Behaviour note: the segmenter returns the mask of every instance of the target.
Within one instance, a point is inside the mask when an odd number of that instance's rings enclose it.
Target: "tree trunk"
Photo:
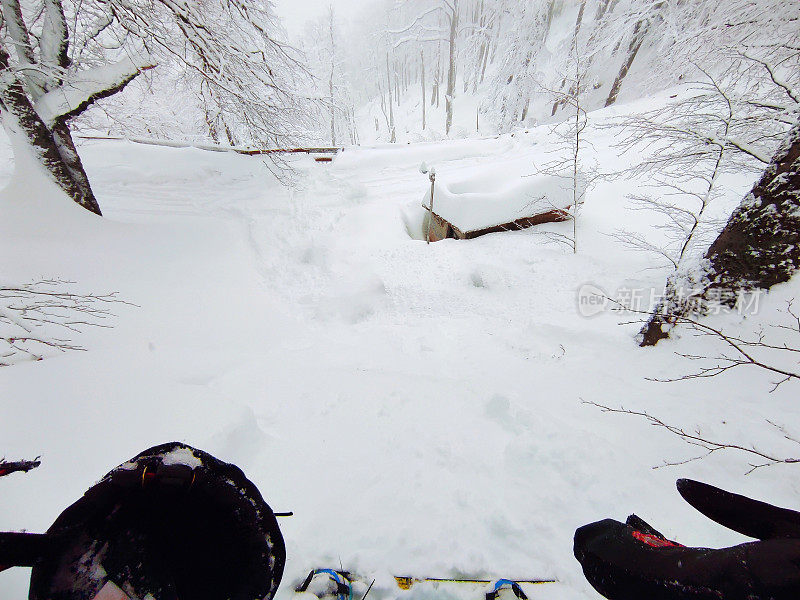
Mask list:
[[[21,135],[25,137],[42,165],[61,189],[78,204],[100,216],[101,211],[89,185],[87,177],[73,143],[65,122],[61,119],[57,120],[52,133],[35,111],[19,80],[14,80],[2,89],[0,96],[0,111],[4,127],[8,129],[11,135]],[[4,48],[0,47],[0,72],[9,72],[9,57]]]
[[[453,104],[455,91],[456,77],[456,38],[458,30],[458,0],[453,0],[453,10],[450,19],[449,54],[449,61],[446,100],[446,135],[448,135],[452,126],[453,112]]]
[[[389,116],[390,139],[390,143],[396,143],[396,135],[392,102],[392,87],[389,57],[387,53],[386,62],[387,72],[388,94]]]
[[[709,248],[706,254],[713,275],[710,288],[728,290],[761,288],[768,289],[774,285],[788,280],[800,265],[800,121],[791,131],[785,144],[772,160],[759,181],[731,216],[722,232]]]
[[[434,106],[438,108],[439,104],[440,78],[441,80],[440,66],[438,62],[434,75],[434,79],[432,84],[431,103],[432,108]]]
[[[800,121],[789,132],[785,143],[773,158],[759,180],[733,213],[722,231],[706,252],[707,266],[700,297],[707,301],[712,290],[716,299],[728,306],[734,306],[742,291],[770,288],[776,284],[788,281],[800,266]],[[652,346],[669,336],[671,329],[678,320],[697,307],[681,303],[679,290],[668,283],[665,300],[656,309],[640,332],[640,346]]]
[[[584,13],[585,11],[586,0],[581,0],[579,11],[577,16],[576,21],[574,32],[574,37],[577,38],[580,32],[581,27]]]
[[[426,106],[425,83],[425,67],[424,52],[421,48],[420,52],[421,64],[421,85],[422,99],[421,103],[422,109],[422,129],[425,130],[426,128]]]
[[[73,141],[66,119],[58,118],[52,129],[52,134],[55,145],[75,185],[79,191],[78,204],[99,215],[101,214],[100,208],[91,188],[91,186],[79,155]]]
[[[581,0],[581,2],[576,20],[574,31],[574,38],[576,44],[580,32],[586,5],[586,0]],[[560,105],[566,105],[566,99],[560,99],[555,102],[552,108],[551,116],[555,115]],[[561,84],[562,90],[566,83],[566,79],[563,79]],[[574,91],[571,87],[569,94],[569,97],[573,95]],[[551,9],[553,7],[551,3]]]
[[[437,58],[436,69],[432,89],[431,107],[435,105],[437,109],[440,103],[439,96],[440,98],[441,69],[442,57],[441,42],[441,38],[437,42]],[[437,24],[438,28],[441,28],[441,12],[437,19]]]
[[[328,7],[328,30],[330,45],[330,65],[329,88],[330,108],[331,112],[330,116],[331,146],[336,148],[336,122],[335,89],[334,82],[336,66],[336,44],[334,27],[335,23],[333,4]]]
[[[350,109],[348,113],[349,125],[351,133],[351,141],[353,145],[359,145],[359,141],[358,132],[356,125],[355,116],[355,107],[351,103]],[[377,125],[377,118],[376,123]]]
[[[609,7],[611,0],[600,0],[595,16],[595,21],[599,21],[602,19]]]
[[[225,121],[224,116],[221,116],[220,118],[224,128],[229,145],[233,147],[238,144],[236,137],[229,126]]]
[[[633,38],[630,44],[626,58],[616,78],[615,79],[605,103],[606,107],[610,106],[615,103],[620,92],[623,81],[628,73],[639,50],[644,40],[648,27],[644,21],[638,21],[635,26]]]
[[[333,80],[334,74],[332,67],[330,77],[329,86],[329,90],[331,106],[331,143],[332,147],[336,147],[336,135],[335,122],[336,112],[334,102],[334,84]]]
[[[482,65],[484,62],[484,57],[487,52],[486,39],[487,41],[486,24],[486,14],[484,10],[484,0],[481,0],[479,7],[476,8],[478,17],[476,21],[479,25],[482,39],[474,68],[473,85],[473,94],[477,93],[479,78],[482,80]]]
[[[482,83],[484,82],[486,69],[488,63],[489,55],[489,47],[487,46],[483,56],[483,59],[481,69],[480,82]]]
[[[530,92],[528,92],[525,97],[522,101],[522,109],[520,117],[520,121],[524,123],[527,118],[530,104]],[[533,54],[532,50],[529,50],[524,61],[522,73],[523,73],[527,76],[530,70],[530,64],[533,58]]]
[[[606,107],[610,106],[615,103],[620,92],[623,81],[627,75],[649,30],[650,24],[649,18],[643,18],[637,22],[634,28],[633,37],[629,45],[627,56],[613,84],[605,104]],[[653,6],[651,10],[656,13],[663,7],[664,2],[660,1]],[[608,12],[613,11],[616,3],[614,0],[608,7]]]
[[[482,84],[484,76],[484,68],[486,61],[486,56],[488,53],[485,41],[483,42],[480,48],[478,56],[478,60],[476,70],[476,75],[473,82],[473,94],[476,94],[478,86],[479,80]]]

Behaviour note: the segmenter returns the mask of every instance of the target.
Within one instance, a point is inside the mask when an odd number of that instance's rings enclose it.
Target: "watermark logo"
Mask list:
[[[704,314],[713,314],[734,313],[740,315],[752,315],[758,313],[761,297],[766,291],[759,289],[747,291],[743,290],[734,291],[714,289],[679,287],[669,294],[664,289],[622,286],[612,293],[593,283],[584,283],[577,291],[577,310],[582,317],[592,317],[608,311],[648,314],[656,310],[668,311],[676,306],[680,306],[689,311]]]
[[[611,300],[607,292],[599,286],[589,283],[585,283],[579,288],[577,294],[577,304],[579,314],[584,317],[593,317],[606,311]]]

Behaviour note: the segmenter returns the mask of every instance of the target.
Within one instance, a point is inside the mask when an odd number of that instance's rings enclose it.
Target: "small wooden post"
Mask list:
[[[430,203],[430,212],[428,225],[427,230],[426,239],[426,243],[430,245],[430,238],[431,224],[434,217],[433,207],[434,205],[434,195],[435,181],[436,173],[434,168],[431,168],[429,172],[429,178],[431,182]]]

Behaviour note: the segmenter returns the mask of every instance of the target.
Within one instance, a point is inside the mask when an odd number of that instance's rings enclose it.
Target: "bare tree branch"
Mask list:
[[[669,314],[670,322],[675,325],[682,324],[687,325],[699,335],[708,336],[721,341],[729,349],[734,351],[733,356],[723,353],[714,357],[684,353],[676,353],[677,355],[692,361],[712,360],[717,363],[709,367],[701,367],[698,371],[673,378],[647,378],[652,381],[665,382],[674,382],[683,380],[714,377],[740,366],[753,366],[781,376],[780,380],[773,382],[770,392],[774,392],[784,383],[794,380],[800,380],[800,371],[795,371],[769,363],[755,355],[754,349],[773,350],[790,353],[800,353],[800,343],[797,348],[785,344],[773,344],[766,341],[763,332],[757,334],[755,339],[745,339],[737,335],[728,334],[721,329],[687,316],[691,312]],[[789,330],[800,335],[800,323],[797,316],[792,310],[792,301],[789,300],[786,312],[795,320],[792,326],[777,324],[772,327]],[[640,310],[625,306],[617,299],[605,298],[621,312],[651,316],[652,312]],[[698,304],[692,312],[701,312],[705,310],[702,305],[706,301],[698,296],[687,300]]]
[[[652,425],[663,429],[676,436],[688,444],[701,447],[706,451],[705,453],[685,460],[672,462],[665,461],[663,464],[652,468],[681,465],[704,458],[716,452],[725,451],[739,451],[757,457],[764,462],[748,464],[751,468],[744,474],[749,474],[759,468],[781,464],[793,464],[800,463],[800,458],[789,457],[789,458],[780,457],[761,451],[756,448],[733,443],[712,440],[702,435],[701,431],[689,432],[681,427],[666,422],[646,412],[626,409],[624,407],[614,408],[591,401],[582,401],[583,403],[597,407],[603,412],[632,415],[645,419]],[[794,438],[790,437],[786,434],[786,439],[797,442]],[[766,421],[772,425],[778,427],[770,421]]]
[[[81,346],[76,344],[68,338],[61,337],[55,332],[81,333],[85,327],[111,328],[109,320],[116,315],[110,311],[112,305],[134,305],[119,298],[116,292],[103,294],[70,292],[66,289],[72,282],[57,280],[43,280],[18,286],[0,285],[0,366],[8,366],[20,360],[43,360],[43,351],[52,350],[60,352],[86,350]]]

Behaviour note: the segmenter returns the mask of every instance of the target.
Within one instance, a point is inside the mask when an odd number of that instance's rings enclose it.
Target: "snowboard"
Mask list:
[[[399,591],[407,591],[414,587],[430,587],[432,591],[440,590],[442,586],[471,587],[476,599],[484,595],[485,600],[527,600],[528,597],[522,586],[556,583],[556,579],[521,579],[517,580],[503,579],[454,578],[419,577],[407,576],[394,576],[395,583]],[[366,597],[374,582],[365,577],[354,574],[348,571],[322,568],[312,570],[301,584],[296,587],[295,591],[302,594],[310,594],[318,600],[361,600]]]

